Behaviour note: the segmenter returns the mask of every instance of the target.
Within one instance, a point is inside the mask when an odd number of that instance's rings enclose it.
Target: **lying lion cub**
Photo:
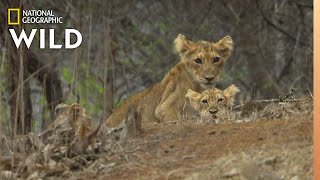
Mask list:
[[[222,90],[216,88],[208,89],[204,91],[201,93],[196,92],[190,89],[188,91],[185,97],[189,100],[189,104],[193,109],[199,113],[201,117],[208,118],[210,119],[217,118],[217,113],[220,111],[226,111],[229,107],[233,106],[235,95],[241,91],[234,85],[232,85],[227,88],[228,89]]]
[[[185,38],[186,37],[180,34],[174,41],[174,46],[176,51],[180,57],[180,62],[173,67],[165,76],[162,81],[147,89],[132,96],[120,107],[114,111],[106,121],[106,125],[109,127],[114,127],[120,124],[125,119],[129,106],[136,107],[137,115],[137,119],[140,121],[137,125],[141,128],[141,122],[150,121],[154,121],[158,122],[163,121],[170,121],[182,119],[181,110],[184,104],[184,97],[189,88],[196,91],[201,91],[205,89],[215,87],[215,83],[219,79],[219,75],[223,65],[230,55],[233,47],[233,43],[231,37],[227,36],[215,43],[211,42],[203,41],[194,42]]]

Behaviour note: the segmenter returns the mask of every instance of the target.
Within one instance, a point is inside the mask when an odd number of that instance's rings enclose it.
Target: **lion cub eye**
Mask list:
[[[221,102],[225,99],[222,98],[218,98],[217,102]]]
[[[208,102],[207,100],[202,100],[201,102],[205,104],[209,103]]]
[[[220,58],[218,57],[214,57],[213,59],[213,63],[216,63],[220,61]]]
[[[202,60],[199,58],[198,58],[194,60],[196,62],[194,63],[201,64],[202,64]]]

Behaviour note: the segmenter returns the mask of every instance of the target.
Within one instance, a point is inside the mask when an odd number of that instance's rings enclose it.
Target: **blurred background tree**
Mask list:
[[[0,43],[1,54],[0,63],[0,114],[1,130],[9,132],[22,114],[21,122],[29,122],[27,130],[17,132],[40,131],[52,121],[54,105],[61,102],[69,103],[78,102],[82,105],[97,119],[106,117],[129,96],[161,80],[166,72],[179,61],[178,56],[172,52],[173,40],[180,33],[195,41],[199,40],[216,41],[229,34],[234,40],[235,51],[225,65],[221,78],[221,87],[234,83],[241,89],[240,102],[255,99],[276,98],[287,93],[290,88],[295,88],[298,95],[302,95],[312,93],[313,85],[313,0],[307,0],[235,0],[231,1],[223,0],[199,0],[195,1],[185,0],[160,1],[152,0],[89,0],[85,1],[65,0],[51,1],[47,0],[21,1],[0,1],[1,16]],[[55,29],[56,42],[64,43],[64,28],[76,28],[82,33],[83,39],[82,46],[74,50],[61,50],[39,49],[38,40],[34,40],[30,50],[12,48],[12,40],[8,34],[8,27],[6,23],[7,14],[6,8],[19,6],[25,9],[52,9],[55,15],[63,17],[63,24],[57,24],[25,25],[17,28],[25,28],[29,33],[32,28]],[[18,81],[11,81],[14,76]]]

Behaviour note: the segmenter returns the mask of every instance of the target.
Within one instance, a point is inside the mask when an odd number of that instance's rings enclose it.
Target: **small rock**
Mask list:
[[[223,175],[222,177],[226,178],[230,178],[235,176],[239,174],[239,170],[235,168],[232,169],[228,172]]]
[[[208,131],[209,136],[210,135],[212,135],[216,134],[216,131],[215,130],[211,131]]]

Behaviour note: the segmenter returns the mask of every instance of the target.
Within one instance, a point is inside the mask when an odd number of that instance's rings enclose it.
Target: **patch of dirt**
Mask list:
[[[221,178],[223,177],[228,178],[227,172],[229,168],[223,169],[228,163],[228,157],[224,163],[220,159],[229,156],[240,160],[245,155],[253,160],[259,154],[266,153],[271,157],[283,157],[286,153],[294,151],[298,149],[305,148],[305,152],[301,152],[300,158],[309,156],[310,158],[304,160],[307,167],[303,167],[300,172],[296,172],[297,175],[302,173],[303,177],[312,177],[312,132],[313,124],[311,119],[298,118],[287,120],[280,119],[274,120],[267,120],[254,122],[211,125],[197,125],[188,123],[180,125],[159,125],[150,129],[146,129],[139,139],[133,141],[126,146],[139,147],[137,151],[130,153],[118,154],[118,159],[112,170],[106,174],[102,173],[107,177],[123,179],[130,178],[163,179],[178,179],[202,175],[203,178],[207,175],[212,178]],[[234,168],[240,169],[242,167],[235,164],[231,166],[230,172]],[[239,178],[240,172],[229,177]],[[277,171],[285,167],[280,167]]]
[[[72,148],[77,146],[68,146],[68,144],[77,144],[77,132],[74,140],[67,139],[70,127],[68,126],[62,131],[49,136],[52,131],[48,131],[50,143],[39,142],[38,138],[32,134],[24,138],[30,147],[22,147],[20,142],[11,142],[4,138],[0,139],[0,179],[36,179],[40,178],[49,179],[143,179],[269,179],[312,179],[313,170],[312,137],[313,132],[312,107],[312,101],[300,103],[280,103],[267,105],[265,108],[253,113],[250,117],[241,117],[239,112],[231,112],[232,116],[226,116],[227,118],[219,124],[205,122],[187,118],[181,121],[175,121],[164,124],[147,123],[143,125],[143,132],[134,138],[122,139],[128,135],[120,128],[109,132],[120,132],[119,136],[113,137],[104,135],[100,138],[108,139],[104,145],[108,150],[92,150],[80,155],[67,154],[66,147]],[[84,113],[80,116],[83,123],[74,125],[80,129],[90,117]],[[66,114],[61,119],[62,123],[65,119],[77,121]],[[90,132],[83,132],[81,138],[86,138]],[[12,143],[14,148],[5,148],[8,143]],[[28,151],[17,151],[12,149],[27,149]],[[56,147],[61,144],[60,148]]]

